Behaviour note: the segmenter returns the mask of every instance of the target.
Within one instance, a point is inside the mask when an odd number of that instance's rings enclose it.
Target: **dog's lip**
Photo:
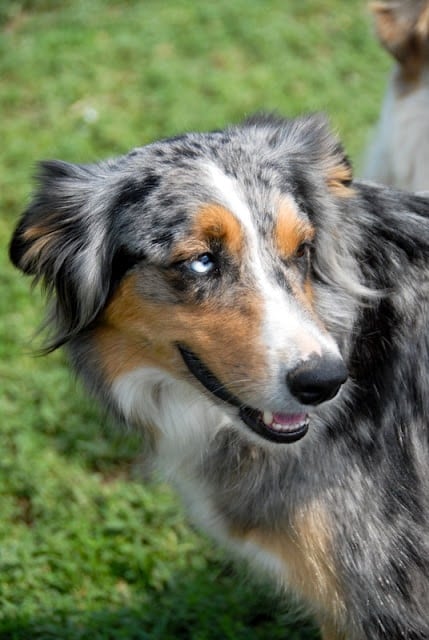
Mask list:
[[[188,369],[208,391],[225,402],[239,408],[239,416],[244,423],[257,434],[267,440],[278,443],[292,443],[302,438],[308,432],[309,420],[308,413],[275,413],[258,410],[243,404],[235,395],[228,391],[218,379],[206,366],[195,353],[183,345],[178,343],[177,347]]]
[[[285,414],[265,412],[247,407],[242,407],[239,413],[242,421],[254,431],[266,439],[273,442],[286,443],[296,442],[306,435],[309,427],[309,417],[307,413]],[[267,413],[269,413],[269,417],[267,419]]]

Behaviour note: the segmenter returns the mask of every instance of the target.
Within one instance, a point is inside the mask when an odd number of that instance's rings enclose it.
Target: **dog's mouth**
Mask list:
[[[309,420],[307,413],[284,414],[258,410],[243,404],[235,395],[231,393],[193,352],[179,343],[178,348],[187,367],[196,379],[211,393],[225,402],[238,408],[241,420],[253,431],[263,438],[272,442],[283,443],[292,443],[302,438],[308,432]]]

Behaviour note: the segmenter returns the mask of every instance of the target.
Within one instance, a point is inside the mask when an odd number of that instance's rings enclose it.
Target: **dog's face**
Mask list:
[[[82,337],[90,347],[89,368],[95,368],[104,388],[118,394],[124,380],[141,380],[145,371],[184,382],[219,408],[236,415],[238,424],[273,442],[294,442],[307,433],[309,409],[334,397],[348,376],[336,339],[328,327],[333,312],[322,305],[322,266],[340,260],[341,229],[335,229],[328,214],[350,198],[350,169],[341,148],[318,116],[290,121],[262,117],[222,132],[193,134],[152,144],[117,160],[85,167],[56,162],[43,164],[40,189],[15,232],[11,247],[11,259],[24,271],[42,279],[55,294],[56,304],[53,318],[57,328],[56,346],[69,341],[77,345]]]

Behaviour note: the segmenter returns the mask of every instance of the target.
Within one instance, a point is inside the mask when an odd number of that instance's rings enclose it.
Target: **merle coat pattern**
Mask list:
[[[193,133],[141,147],[120,158],[85,167],[57,161],[41,164],[38,190],[18,225],[10,247],[11,260],[25,272],[42,281],[52,298],[49,350],[65,344],[73,364],[93,394],[121,420],[145,430],[152,458],[183,496],[192,517],[214,537],[271,575],[281,588],[291,588],[318,617],[325,638],[423,640],[429,638],[429,380],[428,295],[429,199],[353,180],[343,149],[319,115],[290,120],[261,115],[232,128],[206,134]]]

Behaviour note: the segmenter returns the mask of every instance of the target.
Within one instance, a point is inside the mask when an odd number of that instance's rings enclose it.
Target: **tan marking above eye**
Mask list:
[[[282,258],[290,258],[294,256],[300,257],[299,255],[305,244],[309,243],[313,240],[315,231],[310,223],[300,218],[296,207],[292,200],[288,201],[286,200],[281,203],[279,208],[274,232],[276,247]]]
[[[234,217],[232,213],[222,206],[215,203],[208,203],[200,208],[196,214],[189,238],[176,245],[173,254],[173,259],[177,260],[190,258],[206,252],[210,250],[210,240],[217,240],[221,241],[224,247],[233,255],[239,256],[242,250],[244,242],[244,237],[243,230],[238,220]]]

